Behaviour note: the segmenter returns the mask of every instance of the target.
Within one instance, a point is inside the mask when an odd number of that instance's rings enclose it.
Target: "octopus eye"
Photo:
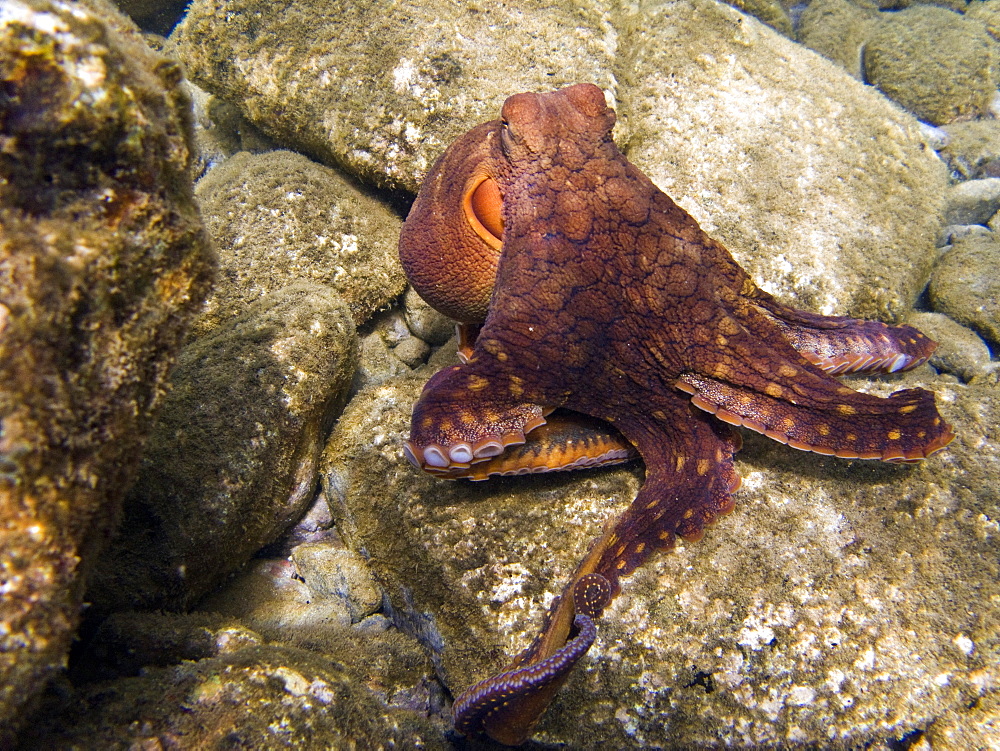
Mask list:
[[[492,248],[499,250],[502,244],[503,223],[502,214],[503,199],[496,181],[485,175],[477,175],[468,185],[463,202],[463,209],[466,219],[478,236]]]

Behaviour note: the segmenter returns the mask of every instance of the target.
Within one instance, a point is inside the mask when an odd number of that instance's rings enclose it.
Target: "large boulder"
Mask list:
[[[0,325],[0,619],[0,746],[6,746],[48,678],[62,667],[77,624],[85,578],[118,518],[122,497],[134,475],[153,414],[163,400],[168,375],[189,318],[208,290],[214,264],[192,194],[190,104],[181,85],[181,68],[149,50],[130,24],[109,7],[27,0],[5,0],[0,13]]]

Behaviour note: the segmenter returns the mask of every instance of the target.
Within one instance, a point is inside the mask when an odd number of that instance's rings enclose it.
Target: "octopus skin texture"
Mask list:
[[[432,167],[400,233],[400,257],[413,287],[431,306],[460,321],[462,362],[432,376],[415,406],[405,453],[413,464],[440,477],[484,479],[491,475],[567,469],[620,462],[639,455],[647,468],[644,483],[630,508],[604,528],[550,610],[540,635],[506,670],[467,689],[454,703],[455,728],[466,735],[481,732],[511,746],[526,740],[567,675],[593,642],[600,613],[620,589],[620,579],[677,539],[698,540],[707,524],[730,511],[740,480],[732,461],[741,441],[732,426],[743,426],[798,449],[850,459],[915,462],[943,448],[954,438],[929,391],[914,388],[879,397],[855,391],[832,377],[837,374],[903,371],[924,363],[937,345],[912,327],[821,315],[786,307],[758,288],[727,251],[619,152],[611,138],[615,114],[596,85],[580,84],[553,92],[517,94],[506,99],[499,119],[479,125],[453,143]]]

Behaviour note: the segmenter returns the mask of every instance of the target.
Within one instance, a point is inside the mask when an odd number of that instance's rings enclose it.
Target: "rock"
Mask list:
[[[237,103],[247,116],[284,144],[293,144],[327,163],[337,163],[371,184],[415,191],[432,162],[455,137],[482,121],[496,118],[503,98],[518,91],[552,89],[570,82],[592,81],[604,87],[619,116],[616,137],[632,160],[715,235],[778,296],[824,312],[890,318],[904,314],[916,298],[929,276],[946,174],[923,140],[916,122],[834,67],[752,19],[708,0],[579,7],[477,8],[457,17],[455,7],[437,3],[390,5],[349,13],[308,3],[262,9],[243,0],[197,0],[173,37],[176,51],[202,86]]]
[[[933,309],[976,331],[994,346],[1000,345],[1000,277],[996,274],[1000,264],[1000,240],[994,232],[988,236],[973,235],[957,240],[936,266],[929,286],[930,298]]]
[[[988,35],[982,23],[945,9],[931,6],[917,6],[887,15],[868,40],[864,54],[865,79],[919,118],[938,125],[985,114],[996,91],[1000,61],[1000,51],[995,40]]]
[[[794,32],[792,22],[783,4],[777,0],[728,0],[728,4],[741,11],[755,18],[785,36],[790,38],[794,37]]]
[[[255,559],[231,581],[200,603],[200,609],[238,620],[272,639],[287,641],[294,640],[298,633],[319,630],[338,632],[350,626],[352,621],[348,604],[344,598],[317,598],[311,589],[301,579],[294,564],[286,559]]]
[[[604,8],[565,1],[536,6],[492,4],[474,6],[415,1],[353,5],[316,0],[281,5],[242,0],[196,0],[171,38],[193,81],[235,104],[270,136],[327,164],[338,165],[372,184],[415,192],[433,160],[454,139],[479,122],[495,117],[503,100],[512,92],[552,88],[580,81],[592,81],[610,89],[614,81],[610,63],[616,39]]]
[[[255,155],[239,153],[208,173],[198,184],[197,191],[206,223],[219,254],[220,272],[217,286],[194,327],[193,336],[211,331],[242,313],[251,302],[296,280],[324,284],[339,294],[348,304],[356,323],[361,323],[404,290],[405,280],[396,249],[401,222],[389,209],[332,170],[293,152],[280,151]]]
[[[970,180],[956,184],[948,190],[945,217],[946,224],[963,225],[985,225],[1000,208],[1000,178],[987,178],[976,180]]]
[[[111,548],[102,560],[88,595],[97,612],[134,608],[185,608],[294,523],[312,501],[316,480],[316,463],[324,435],[343,404],[356,362],[354,326],[345,304],[328,287],[301,282],[265,296],[249,306],[245,314],[185,347],[172,377],[173,385],[144,456],[141,471],[125,502],[125,518]]]
[[[455,335],[455,322],[430,307],[412,288],[408,287],[404,298],[405,314],[406,322],[410,331],[417,337],[433,346],[439,346],[443,344]]]
[[[966,16],[971,19],[975,19],[984,23],[987,31],[993,39],[1000,41],[1000,0],[975,0],[966,6]]]
[[[945,159],[953,173],[965,180],[988,177],[1000,178],[1000,121],[992,119],[955,123],[942,127],[949,134],[949,143],[941,152],[941,156]]]
[[[912,314],[906,317],[905,322],[916,327],[925,334],[938,342],[938,346],[931,358],[930,365],[942,372],[953,374],[965,382],[983,374],[992,367],[989,349],[984,341],[975,332],[940,313],[921,312]]]
[[[338,599],[346,603],[352,622],[356,623],[377,611],[382,604],[382,594],[375,582],[367,564],[361,555],[333,544],[302,544],[292,551],[292,558],[299,573],[315,600]]]
[[[906,386],[932,387],[959,436],[949,450],[917,466],[845,461],[798,452],[744,431],[747,444],[737,464],[744,479],[735,510],[701,540],[655,559],[624,581],[624,591],[600,620],[598,641],[541,723],[536,741],[581,749],[781,746],[790,742],[851,747],[891,741],[934,724],[936,716],[964,712],[999,681],[1000,567],[996,554],[1000,494],[1000,392],[995,374],[964,387],[924,370],[901,377],[852,381],[882,395]],[[420,474],[401,458],[401,446],[422,380],[407,379],[368,390],[354,399],[336,427],[322,462],[324,483],[339,528],[352,547],[367,551],[397,620],[426,644],[453,694],[505,664],[534,637],[545,611],[606,519],[630,503],[641,481],[638,467],[467,483],[442,481]],[[972,717],[961,729],[972,739],[981,733]]]
[[[791,304],[823,313],[891,319],[908,311],[924,286],[934,260],[946,173],[932,151],[923,143],[917,122],[827,61],[718,4],[701,0],[662,3],[634,14],[623,27],[619,101],[635,135],[627,144],[626,155],[712,235],[722,241],[764,289]]]
[[[213,262],[191,188],[192,141],[189,108],[179,66],[151,52],[129,21],[109,6],[85,3],[63,4],[32,0],[5,0],[0,8],[0,284],[0,634],[0,747],[8,748],[18,727],[29,718],[36,696],[52,675],[62,668],[77,624],[85,578],[110,534],[139,461],[142,444],[166,390],[166,380],[187,323],[210,286]]]
[[[863,7],[847,0],[812,0],[802,14],[798,29],[798,39],[804,45],[842,66],[852,77],[862,80],[862,50],[872,31],[881,21],[881,14],[871,8]]]
[[[263,645],[249,646],[230,654],[145,671],[141,676],[102,682],[84,687],[72,697],[64,713],[32,728],[26,743],[33,748],[61,749],[82,748],[275,748],[405,748],[446,749],[442,728],[414,709],[387,703],[341,664],[301,649]]]

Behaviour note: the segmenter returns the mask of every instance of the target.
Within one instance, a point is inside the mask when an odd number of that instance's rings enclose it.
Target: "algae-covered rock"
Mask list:
[[[509,93],[558,87],[583,80],[614,89],[609,62],[617,39],[600,5],[531,0],[516,4],[470,4],[425,1],[352,3],[321,0],[279,4],[242,0],[196,0],[171,38],[191,77],[206,89],[238,104],[246,115],[272,137],[329,164],[338,164],[373,184],[415,191],[433,160],[454,139],[479,122],[493,118]]]
[[[1000,345],[1000,277],[996,274],[1000,264],[1000,238],[994,233],[982,233],[957,239],[935,268],[929,288],[931,302],[934,309],[975,330],[995,347]]]
[[[927,312],[914,313],[906,316],[905,323],[914,326],[938,343],[929,363],[940,372],[950,373],[967,382],[991,369],[994,365],[991,361],[989,348],[980,336],[970,329],[941,313]]]
[[[812,0],[802,13],[798,28],[798,38],[801,43],[840,65],[853,77],[860,80],[862,76],[862,51],[869,36],[882,17],[874,8],[863,7],[848,0]]]
[[[789,37],[793,37],[793,24],[783,3],[778,0],[727,0],[728,4],[755,18],[780,33]]]
[[[680,0],[642,5],[623,27],[619,100],[635,135],[627,144],[626,155],[712,235],[723,242],[762,287],[792,305],[824,313],[891,319],[907,312],[926,283],[933,262],[946,182],[946,171],[924,141],[916,121],[821,57],[710,0]]]
[[[985,119],[951,124],[941,128],[948,134],[949,142],[940,152],[954,174],[965,180],[988,177],[1000,177],[1000,120],[992,119]]]
[[[925,369],[902,377],[852,381],[882,394],[907,386],[932,387],[959,436],[949,450],[915,467],[836,459],[798,452],[747,432],[737,466],[744,479],[733,512],[697,542],[655,559],[624,581],[624,591],[600,620],[598,640],[539,726],[535,740],[582,749],[757,747],[799,744],[851,748],[902,738],[950,712],[961,714],[1000,682],[1000,591],[997,517],[1000,512],[1000,391],[993,376],[962,387]],[[435,480],[410,467],[401,456],[411,403],[419,393],[421,381],[410,379],[363,391],[344,412],[323,458],[324,486],[339,527],[352,546],[366,551],[400,622],[433,650],[443,679],[454,694],[499,668],[531,642],[545,611],[606,519],[632,502],[641,480],[638,467],[469,483]],[[974,724],[961,728],[972,738],[979,732]]]
[[[260,644],[226,654],[170,667],[149,669],[140,676],[97,683],[79,690],[63,713],[33,728],[26,742],[30,747],[52,749],[102,748],[180,748],[203,749],[239,748],[364,749],[407,748],[446,749],[442,729],[420,712],[388,704],[343,667],[319,655],[300,649]]]
[[[255,155],[239,153],[209,172],[195,188],[207,226],[218,253],[220,270],[217,285],[193,328],[193,335],[210,331],[244,311],[249,303],[294,281],[307,281],[327,285],[346,300],[356,323],[360,323],[403,291],[405,280],[396,249],[401,221],[392,211],[330,169],[292,152],[279,151]]]
[[[212,258],[192,194],[189,102],[182,89],[180,67],[149,51],[130,23],[113,10],[95,11],[86,3],[60,4],[34,0],[5,0],[0,8],[0,324],[0,660],[0,746],[6,747],[18,726],[28,718],[32,699],[64,661],[77,623],[84,579],[118,517],[122,496],[133,477],[152,415],[164,397],[167,377],[186,324],[210,286]]]
[[[889,97],[921,119],[939,125],[958,119],[984,115],[995,93],[1000,73],[1000,49],[987,32],[983,23],[942,8],[930,6],[916,6],[887,16],[870,37],[865,48],[864,59],[865,78]]]
[[[615,135],[631,159],[723,242],[777,296],[826,312],[890,318],[904,314],[920,292],[930,271],[946,173],[925,143],[916,122],[832,65],[747,16],[709,0],[575,6],[528,3],[499,7],[375,3],[345,12],[331,4],[258,5],[246,0],[198,0],[174,35],[177,52],[202,86],[237,103],[249,117],[285,144],[293,144],[325,162],[336,162],[367,182],[415,191],[432,162],[452,140],[479,122],[497,118],[503,98],[516,92],[549,90],[584,80],[602,85],[619,114]]]
[[[302,514],[312,497],[316,481],[316,464],[324,435],[343,402],[357,360],[354,327],[345,304],[326,286],[300,282],[261,298],[230,323],[184,347],[172,377],[173,387],[156,424],[136,482],[125,502],[125,516],[116,540],[102,559],[88,595],[95,609],[103,612],[130,607],[185,607],[201,596],[263,546],[272,541]]]

